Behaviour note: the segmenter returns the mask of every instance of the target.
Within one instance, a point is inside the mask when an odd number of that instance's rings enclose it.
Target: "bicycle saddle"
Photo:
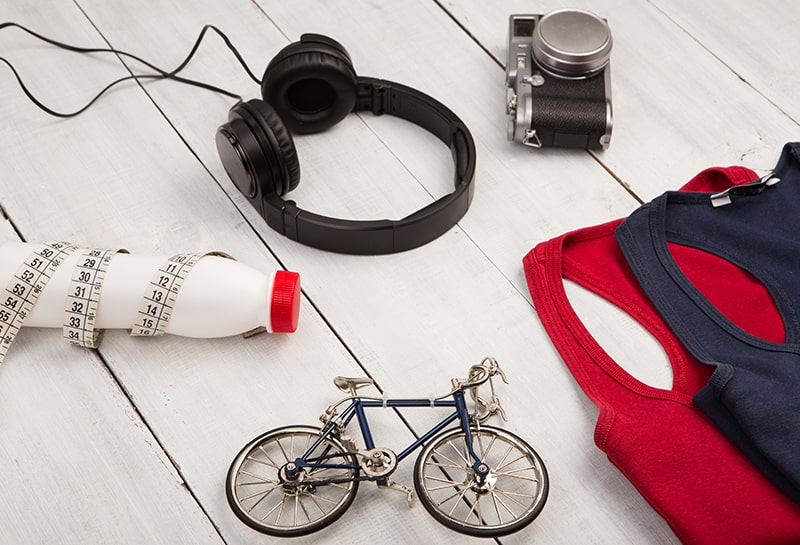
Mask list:
[[[373,379],[366,377],[359,377],[353,378],[349,377],[337,376],[333,379],[335,386],[341,390],[347,393],[354,395],[356,390],[362,387],[368,386],[374,383]]]

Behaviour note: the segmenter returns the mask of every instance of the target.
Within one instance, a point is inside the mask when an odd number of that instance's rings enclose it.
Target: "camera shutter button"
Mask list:
[[[540,18],[533,34],[533,56],[543,69],[565,77],[588,77],[602,70],[608,63],[613,42],[610,29],[605,20],[590,12],[576,9],[565,9],[549,12]]]

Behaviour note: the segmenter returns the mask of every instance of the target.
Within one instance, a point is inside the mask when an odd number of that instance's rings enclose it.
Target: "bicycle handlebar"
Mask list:
[[[453,391],[458,390],[464,391],[481,386],[494,376],[499,374],[504,383],[508,383],[506,376],[495,359],[491,357],[485,357],[480,364],[472,365],[469,369],[467,379],[452,379]]]
[[[452,387],[451,394],[457,391],[465,392],[469,391],[475,404],[473,417],[481,423],[494,414],[499,413],[503,420],[507,420],[504,410],[496,393],[491,379],[498,374],[505,384],[509,384],[506,376],[495,359],[491,357],[485,357],[480,364],[472,365],[469,369],[467,379],[452,379]],[[491,388],[491,399],[488,403],[479,397],[477,389],[488,381]]]

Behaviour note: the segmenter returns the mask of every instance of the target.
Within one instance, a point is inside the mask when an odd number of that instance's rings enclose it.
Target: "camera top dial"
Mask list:
[[[605,20],[590,12],[576,9],[563,9],[550,12],[541,17],[536,25],[532,39],[532,54],[541,68],[558,76],[573,78],[585,78],[600,72],[608,63],[613,42],[610,28]]]

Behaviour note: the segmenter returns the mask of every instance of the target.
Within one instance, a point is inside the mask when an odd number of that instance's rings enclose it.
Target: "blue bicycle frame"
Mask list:
[[[457,420],[465,434],[467,451],[474,462],[473,468],[479,476],[489,471],[473,449],[470,428],[470,418],[463,392],[458,389],[452,393],[452,399],[388,399],[384,400],[366,399],[355,396],[350,404],[340,415],[342,428],[346,428],[353,418],[357,419],[364,443],[367,450],[375,448],[375,444],[366,415],[365,408],[449,407],[454,408],[453,412],[396,455],[398,464],[416,449]],[[359,469],[359,464],[333,463],[325,463],[326,455],[309,457],[324,440],[338,429],[339,424],[333,420],[326,425],[318,439],[299,457],[286,467],[286,474],[290,477],[304,469]],[[377,479],[379,483],[384,479]]]

